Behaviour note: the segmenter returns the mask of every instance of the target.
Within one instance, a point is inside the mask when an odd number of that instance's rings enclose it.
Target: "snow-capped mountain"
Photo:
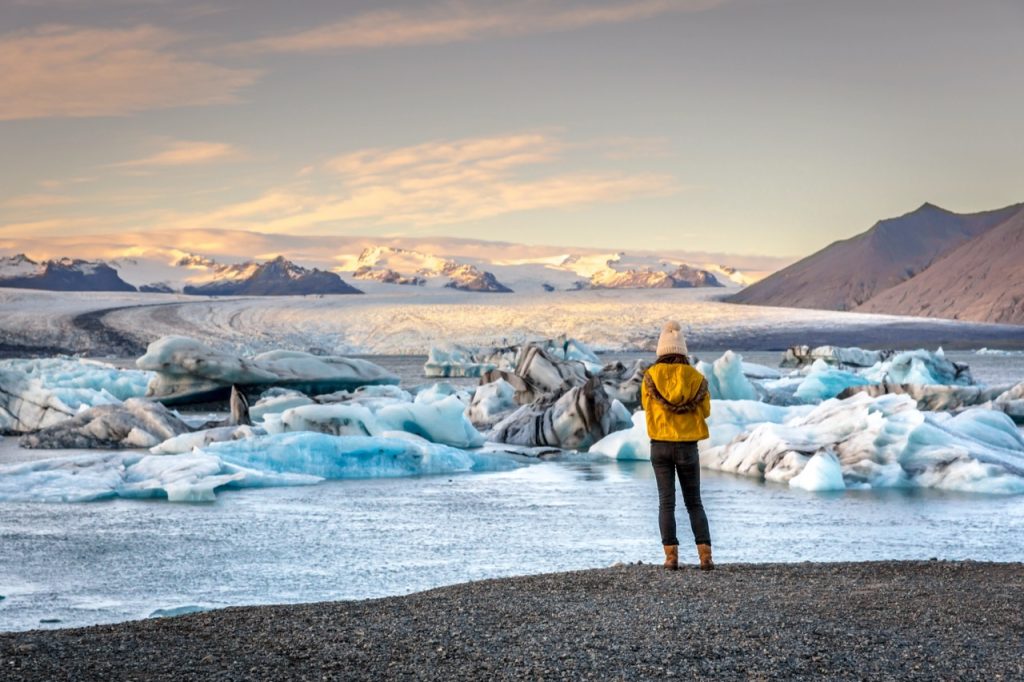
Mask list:
[[[103,262],[66,258],[36,262],[24,254],[18,254],[13,256],[0,259],[0,287],[39,289],[62,291],[136,291],[136,287],[122,280],[115,269]]]
[[[204,284],[184,286],[184,293],[196,295],[295,295],[318,294],[358,294],[362,292],[344,282],[337,274],[315,268],[309,269],[296,265],[282,256],[261,264],[250,262],[227,266],[214,266],[217,275],[214,280]]]
[[[351,266],[354,278],[394,284],[423,286],[429,284],[458,290],[499,293],[511,293],[511,289],[500,282],[492,272],[482,270],[474,264],[415,251],[393,247],[375,246],[364,249],[355,260],[354,265],[350,261],[336,269],[343,271]]]

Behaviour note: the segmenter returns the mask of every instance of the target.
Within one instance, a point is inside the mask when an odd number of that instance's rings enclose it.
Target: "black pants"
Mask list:
[[[695,441],[679,442],[651,441],[651,461],[654,469],[659,495],[659,523],[663,545],[678,545],[675,516],[675,479],[678,475],[685,505],[696,544],[711,544],[708,522],[701,500],[698,446]]]

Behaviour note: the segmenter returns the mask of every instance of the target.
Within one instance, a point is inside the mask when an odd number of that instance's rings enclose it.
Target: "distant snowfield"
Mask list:
[[[348,354],[425,354],[431,346],[450,343],[486,346],[568,334],[602,350],[651,350],[665,319],[677,319],[682,323],[693,348],[777,349],[796,343],[832,343],[895,347],[923,346],[1024,348],[1024,327],[988,325],[916,318],[730,304],[715,300],[736,289],[598,290],[528,294],[483,294],[365,282],[368,294],[318,297],[204,298],[179,295],[119,293],[78,293],[0,289],[0,347],[58,348],[95,355],[111,354],[95,331],[74,323],[76,315],[113,308],[99,319],[104,329],[144,344],[167,334],[187,335],[224,350],[250,353],[276,348]]]

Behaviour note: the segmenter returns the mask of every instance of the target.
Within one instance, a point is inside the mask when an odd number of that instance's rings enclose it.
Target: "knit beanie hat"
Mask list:
[[[675,321],[670,321],[665,324],[659,338],[657,349],[657,357],[672,354],[688,355],[688,351],[685,338],[681,331],[681,327],[679,323]]]

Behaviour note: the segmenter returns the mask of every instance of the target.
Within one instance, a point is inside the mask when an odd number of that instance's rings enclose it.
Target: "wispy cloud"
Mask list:
[[[141,158],[112,164],[112,167],[131,168],[139,168],[195,165],[236,159],[242,156],[239,150],[228,143],[195,141],[175,141],[166,145],[165,149],[148,156]]]
[[[244,42],[231,47],[234,52],[267,52],[290,53],[319,52],[415,45],[443,44],[534,33],[566,31],[591,26],[637,21],[671,13],[702,11],[721,4],[724,0],[614,0],[610,2],[566,2],[562,0],[520,0],[500,3],[466,2],[447,2],[416,10],[379,10],[356,15],[347,19],[302,31]]]
[[[146,25],[125,29],[88,28],[62,25],[47,25],[24,31],[0,34],[0,120],[52,117],[75,117],[121,115],[161,108],[218,104],[234,101],[239,90],[252,83],[259,75],[254,70],[225,67],[187,57],[178,48],[183,40],[182,36],[168,30]]]
[[[335,157],[323,164],[328,176],[304,177],[296,184],[273,189],[252,200],[226,206],[203,215],[187,217],[181,225],[196,227],[231,227],[272,232],[316,232],[351,225],[381,227],[405,226],[416,229],[479,220],[520,211],[569,208],[670,194],[680,189],[673,177],[663,174],[589,170],[554,171],[546,166],[558,160],[565,143],[550,134],[530,133],[433,142],[404,147],[366,149]],[[312,191],[313,183],[339,187],[336,191]]]
[[[35,193],[16,196],[0,201],[0,207],[11,209],[31,209],[48,208],[67,204],[72,201],[71,197],[64,195],[44,193]]]

